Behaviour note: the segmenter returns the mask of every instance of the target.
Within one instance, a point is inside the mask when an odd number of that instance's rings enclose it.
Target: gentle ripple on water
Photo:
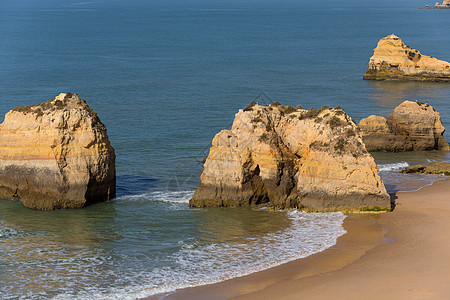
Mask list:
[[[449,177],[442,174],[404,174],[400,172],[408,166],[418,164],[426,164],[433,161],[450,162],[450,151],[413,151],[415,152],[395,153],[390,153],[382,152],[372,153],[379,167],[379,173],[385,185],[388,192],[392,193],[400,191],[414,191],[440,180],[446,179]]]
[[[44,224],[46,217],[34,221],[41,222],[41,228],[27,228],[18,222],[1,221],[0,262],[7,271],[1,273],[0,280],[4,283],[0,288],[1,294],[6,298],[22,295],[28,299],[55,297],[61,299],[132,299],[179,288],[220,281],[271,267],[295,259],[305,257],[334,245],[338,237],[345,233],[342,224],[345,217],[343,213],[309,214],[296,211],[278,212],[247,208],[233,210],[213,209],[193,211],[197,216],[198,235],[181,234],[171,241],[167,239],[166,244],[148,245],[140,243],[146,233],[141,231],[143,227],[151,227],[152,220],[145,221],[137,216],[136,224],[129,222],[128,227],[141,223],[137,228],[111,228],[106,222],[101,226],[82,224],[78,228],[62,226],[61,231],[48,231]],[[166,193],[159,192],[115,200],[109,204],[90,209],[92,214],[108,215],[117,219],[125,219],[132,216],[120,216],[121,206],[130,204],[129,200],[158,204],[160,208],[172,210],[174,206],[179,206],[180,211],[189,211],[185,202],[187,192]],[[20,204],[10,201],[2,210],[21,210]],[[163,230],[177,229],[180,225],[175,216],[172,225],[165,224]],[[152,247],[160,255],[148,250]],[[177,200],[170,204],[170,197]],[[113,212],[109,206],[117,206]],[[76,220],[83,221],[83,217]],[[83,230],[87,226],[90,230]]]
[[[450,127],[449,84],[398,82],[369,82],[361,79],[378,38],[393,32],[403,38],[405,42],[427,54],[449,61],[450,37],[447,33],[450,19],[440,11],[419,11],[406,0],[356,1],[158,1],[69,1],[44,0],[40,1],[3,1],[0,7],[0,83],[0,118],[13,107],[46,101],[61,92],[78,92],[98,114],[107,127],[109,136],[117,154],[118,198],[108,203],[101,203],[79,210],[40,212],[25,209],[19,202],[0,200],[0,298],[124,299],[232,277],[310,254],[330,246],[342,233],[343,214],[308,214],[245,209],[189,209],[186,203],[198,182],[203,162],[216,132],[229,127],[235,113],[264,91],[268,97],[257,97],[263,105],[277,100],[286,105],[302,104],[305,108],[340,105],[356,120],[375,114],[386,116],[405,99],[428,102],[440,112],[445,126]],[[390,192],[420,187],[438,178],[398,173],[397,167],[434,160],[447,161],[446,155],[439,152],[411,154],[375,154],[383,180]]]

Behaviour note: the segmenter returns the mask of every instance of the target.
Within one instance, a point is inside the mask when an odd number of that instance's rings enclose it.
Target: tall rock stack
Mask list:
[[[272,208],[279,209],[297,208],[312,211],[361,210],[390,210],[390,199],[380,178],[373,158],[365,149],[363,141],[353,120],[345,114],[342,109],[324,107],[319,110],[312,109],[308,110],[273,103],[272,105],[253,104],[237,113],[231,130],[223,130],[214,137],[211,148],[200,177],[201,182],[190,202],[190,207],[221,206],[233,207],[264,203],[268,203]]]
[[[6,114],[4,121],[0,126],[0,198],[20,199],[26,207],[42,210],[49,210],[63,208],[79,208],[92,203],[109,200],[115,197],[116,182],[115,171],[115,154],[108,138],[106,128],[97,115],[77,94],[63,93],[54,99],[40,104],[15,108]]]
[[[418,51],[404,44],[400,38],[393,34],[383,38],[379,41],[377,46],[374,50],[374,55],[370,58],[368,70],[362,78],[368,80],[401,80],[424,81],[450,82],[450,63],[428,56],[422,54]]]
[[[448,150],[449,146],[443,135],[445,129],[440,118],[439,114],[431,105],[420,102],[405,101],[398,106],[388,118],[372,115],[360,121],[359,126],[367,151],[383,151],[396,152],[420,150]]]

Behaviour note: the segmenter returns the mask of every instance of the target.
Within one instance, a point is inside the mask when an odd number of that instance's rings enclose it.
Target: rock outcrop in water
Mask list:
[[[449,146],[443,136],[445,129],[441,121],[439,113],[433,109],[433,107],[428,104],[420,102],[404,101],[394,111],[388,118],[372,115],[360,121],[359,126],[367,151],[383,151],[396,152],[420,150],[448,150]]]
[[[402,172],[403,173],[414,174],[414,173],[423,174],[441,174],[450,175],[450,163],[440,162],[431,162],[425,165],[414,165],[406,167]]]
[[[429,56],[423,55],[417,50],[405,45],[399,37],[392,34],[379,40],[377,47],[374,49],[374,53],[369,62],[369,67],[363,78],[367,80],[402,80],[425,81],[442,81],[446,82],[450,81],[450,63]]]
[[[432,7],[428,5],[425,5],[425,7],[419,7],[419,9],[450,9],[450,0],[443,0],[442,4],[441,4],[438,2],[435,3],[435,6]]]
[[[324,107],[319,110],[312,109],[308,110],[274,103],[270,106],[253,104],[237,113],[231,130],[223,130],[214,137],[209,154],[205,161],[200,178],[201,182],[190,202],[191,207],[221,206],[232,207],[268,203],[272,208],[279,209],[296,208],[313,211],[390,209],[390,199],[380,178],[373,158],[365,149],[362,139],[354,122],[342,109]]]
[[[115,195],[116,184],[115,169],[115,157],[114,150],[108,139],[106,128],[97,115],[83,100],[78,98],[77,94],[63,93],[54,99],[34,106],[17,107],[6,114],[4,122],[0,126],[0,198],[20,199],[26,207],[42,210],[49,210],[63,208],[79,208],[88,204],[112,199]]]

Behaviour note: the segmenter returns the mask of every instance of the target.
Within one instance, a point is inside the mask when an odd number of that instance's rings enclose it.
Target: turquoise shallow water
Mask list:
[[[391,33],[397,34],[409,45],[429,55],[450,61],[449,10],[416,10],[426,2],[418,1],[321,1],[317,3],[306,1],[154,1],[47,1],[5,0],[0,3],[0,117],[15,106],[37,103],[53,98],[60,92],[76,92],[90,104],[106,125],[117,156],[118,198],[112,202],[99,204],[80,210],[37,212],[23,208],[19,202],[0,200],[0,298],[96,298],[117,298],[142,296],[183,286],[199,284],[240,275],[316,252],[332,245],[342,233],[343,214],[305,214],[247,209],[227,210],[223,209],[189,210],[186,203],[199,181],[202,160],[206,155],[214,134],[230,126],[236,112],[255,99],[264,104],[277,100],[286,105],[301,104],[305,107],[340,106],[357,121],[371,114],[387,115],[405,99],[428,102],[440,112],[445,126],[450,127],[450,85],[432,83],[370,82],[361,80],[378,39]],[[434,160],[449,160],[447,152],[436,152],[405,154],[375,154],[382,176],[389,191],[416,189],[440,178],[402,175],[395,172],[402,166]]]

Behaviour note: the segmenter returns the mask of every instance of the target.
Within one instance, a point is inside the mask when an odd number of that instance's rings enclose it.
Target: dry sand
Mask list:
[[[215,284],[180,290],[170,295],[155,296],[148,299],[250,299],[429,299],[450,299],[450,180],[429,186],[415,192],[398,192],[395,201],[397,205],[394,211],[389,213],[367,215],[361,214],[349,214],[343,226],[349,232],[340,238],[335,246],[320,253],[261,272]]]

